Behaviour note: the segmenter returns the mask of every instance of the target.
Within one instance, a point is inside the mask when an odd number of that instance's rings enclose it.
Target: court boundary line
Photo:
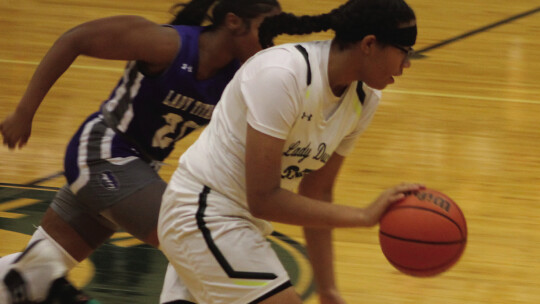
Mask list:
[[[34,185],[15,184],[13,183],[0,183],[0,188],[20,189],[27,189],[46,190],[57,191],[61,188],[55,187],[44,186]]]
[[[474,35],[483,32],[487,31],[494,28],[511,22],[528,16],[536,13],[540,11],[540,6],[535,8],[512,16],[504,19],[481,27],[464,33],[431,45],[416,51],[416,54],[422,57],[422,53],[424,53],[432,50],[463,39]]]
[[[119,68],[102,66],[80,65],[76,64],[72,64],[69,68],[84,69],[102,71],[107,71],[120,72],[124,71],[124,68]],[[39,65],[41,61],[29,61],[19,60],[1,59],[0,57],[0,63],[20,64],[25,65],[31,65],[35,66]]]
[[[392,93],[408,95],[414,95],[436,97],[452,98],[465,99],[470,99],[487,101],[504,102],[516,103],[527,104],[540,104],[540,100],[532,100],[512,98],[487,97],[471,95],[466,95],[447,93],[442,93],[422,91],[409,90],[389,89],[385,89],[384,92],[387,93]]]
[[[62,171],[58,171],[54,173],[41,178],[36,179],[22,185],[27,186],[34,186],[41,183],[45,182],[58,177],[62,176],[65,173]]]

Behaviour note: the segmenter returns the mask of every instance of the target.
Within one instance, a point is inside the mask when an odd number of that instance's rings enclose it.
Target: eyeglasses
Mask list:
[[[394,44],[391,45],[400,50],[406,54],[407,58],[411,58],[415,54],[415,50],[412,47],[408,49],[402,46]]]

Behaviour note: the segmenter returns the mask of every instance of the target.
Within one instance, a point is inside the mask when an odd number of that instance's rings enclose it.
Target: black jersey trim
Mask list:
[[[303,46],[299,45],[295,45],[295,46],[303,56],[306,61],[307,65],[307,85],[309,86],[311,83],[311,77],[312,77],[311,73],[311,69],[309,61],[309,56],[307,51]]]
[[[365,91],[363,89],[363,82],[360,82],[360,80],[357,84],[356,92],[360,101],[363,106],[366,95]]]
[[[199,206],[196,215],[197,226],[202,233],[208,247],[220,265],[230,278],[241,279],[249,279],[270,280],[278,278],[274,273],[254,272],[237,271],[233,269],[215,243],[208,228],[204,219],[205,215],[204,215],[207,204],[207,197],[211,190],[211,189],[205,185],[203,191],[199,195]]]
[[[12,263],[13,264],[17,263],[33,249],[39,242],[43,241],[43,239],[38,239],[29,245],[23,252],[23,253],[18,256]]]

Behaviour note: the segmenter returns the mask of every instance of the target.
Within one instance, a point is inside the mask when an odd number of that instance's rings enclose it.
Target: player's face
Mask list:
[[[242,61],[246,60],[262,49],[262,48],[259,42],[259,37],[258,33],[259,27],[265,18],[271,16],[278,14],[282,11],[278,8],[276,8],[268,13],[259,16],[255,18],[250,20],[250,25],[246,32],[237,37],[238,41],[237,49],[238,53],[237,58]]]
[[[402,76],[404,68],[409,68],[411,65],[410,59],[408,55],[408,48],[406,52],[393,46],[387,45],[382,47],[380,60],[375,62],[376,66],[370,78],[371,86],[377,89],[384,89],[386,86],[395,82],[395,77]]]
[[[383,89],[390,84],[395,83],[395,78],[402,75],[405,68],[409,68],[411,66],[410,57],[413,52],[412,47],[377,43],[373,58],[371,61],[370,72],[364,81],[370,86],[377,89]],[[416,23],[414,22],[405,26],[413,25]]]

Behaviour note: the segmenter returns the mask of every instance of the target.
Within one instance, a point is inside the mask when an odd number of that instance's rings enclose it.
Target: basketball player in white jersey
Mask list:
[[[404,183],[387,189],[369,205],[363,208],[332,204],[332,189],[343,160],[352,150],[355,142],[371,121],[384,88],[410,66],[410,57],[417,33],[414,11],[402,0],[351,0],[328,14],[298,17],[288,14],[282,14],[266,19],[261,26],[259,36],[263,45],[271,44],[272,38],[281,33],[302,34],[331,29],[335,31],[335,39],[277,46],[258,53],[243,65],[226,88],[209,124],[200,137],[183,155],[163,197],[158,226],[158,232],[161,248],[197,303],[221,303],[234,304],[257,303],[302,303],[290,283],[287,273],[264,237],[271,231],[270,221],[303,226],[321,304],[345,304],[338,291],[334,279],[331,228],[374,226],[388,206],[402,199],[407,192],[413,192],[423,188],[422,184]]]

